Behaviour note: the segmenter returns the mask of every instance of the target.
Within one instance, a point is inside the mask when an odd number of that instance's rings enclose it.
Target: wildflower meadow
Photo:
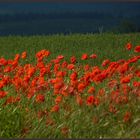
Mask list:
[[[140,34],[117,34],[106,33],[104,34],[78,34],[72,35],[36,36],[26,37],[18,36],[0,37],[0,137],[5,138],[140,138]]]

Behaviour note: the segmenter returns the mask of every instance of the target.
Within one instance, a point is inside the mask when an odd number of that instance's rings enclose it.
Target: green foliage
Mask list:
[[[22,111],[18,108],[15,106],[6,106],[5,108],[1,107],[0,110],[0,137],[7,138],[17,138],[21,135],[21,131],[23,126],[24,120],[24,115]]]
[[[122,20],[119,27],[118,28],[120,29],[118,29],[121,33],[126,32],[124,33],[136,32],[137,31],[137,27],[133,21],[129,20],[125,19],[127,20]]]

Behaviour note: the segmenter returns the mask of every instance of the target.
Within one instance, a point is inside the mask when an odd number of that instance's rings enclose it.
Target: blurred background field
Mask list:
[[[33,3],[35,2],[14,3],[0,3],[0,35],[10,35],[8,34],[15,35],[36,35],[41,34],[39,35],[47,34],[45,35],[61,33],[65,34],[76,33],[99,33],[108,32],[121,33],[140,32],[140,2],[109,2],[77,3],[67,3],[53,2],[55,3],[47,2],[39,2]]]

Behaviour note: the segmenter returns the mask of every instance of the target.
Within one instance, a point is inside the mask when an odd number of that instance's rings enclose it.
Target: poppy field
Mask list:
[[[80,34],[70,35],[37,36],[25,37],[16,36],[0,37],[0,137],[5,138],[140,138],[140,56],[140,34],[128,34],[118,35],[106,33],[104,34],[88,34],[84,35]]]

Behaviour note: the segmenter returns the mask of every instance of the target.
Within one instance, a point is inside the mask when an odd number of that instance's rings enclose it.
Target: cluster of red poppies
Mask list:
[[[57,56],[54,60],[48,61],[48,58],[51,53],[47,50],[43,50],[39,51],[36,55],[36,64],[26,64],[20,63],[27,59],[27,55],[26,51],[21,54],[16,54],[14,59],[6,60],[4,57],[0,58],[0,100],[3,100],[3,106],[10,104],[13,104],[21,102],[23,95],[27,100],[34,99],[35,104],[41,104],[45,103],[47,107],[46,99],[49,95],[54,102],[53,106],[49,107],[50,112],[58,112],[61,108],[61,104],[65,98],[71,96],[75,99],[75,103],[79,106],[85,105],[95,107],[99,106],[104,103],[109,103],[108,109],[112,113],[117,113],[118,109],[117,109],[116,105],[120,104],[128,104],[132,97],[137,99],[139,102],[140,98],[140,69],[139,65],[140,59],[140,46],[136,46],[134,49],[134,55],[127,60],[122,59],[115,62],[111,62],[111,60],[107,59],[102,62],[100,66],[95,66],[87,64],[86,65],[77,63],[77,58],[74,56],[71,57],[69,62],[64,59],[66,58],[62,55]],[[81,56],[81,60],[85,61],[88,59],[98,59],[96,54],[87,55],[89,54],[84,54]],[[128,121],[131,115],[131,112],[126,112],[124,116],[124,121]],[[133,49],[133,44],[129,43],[125,46],[127,51]],[[12,87],[16,94],[12,95],[10,93]]]

